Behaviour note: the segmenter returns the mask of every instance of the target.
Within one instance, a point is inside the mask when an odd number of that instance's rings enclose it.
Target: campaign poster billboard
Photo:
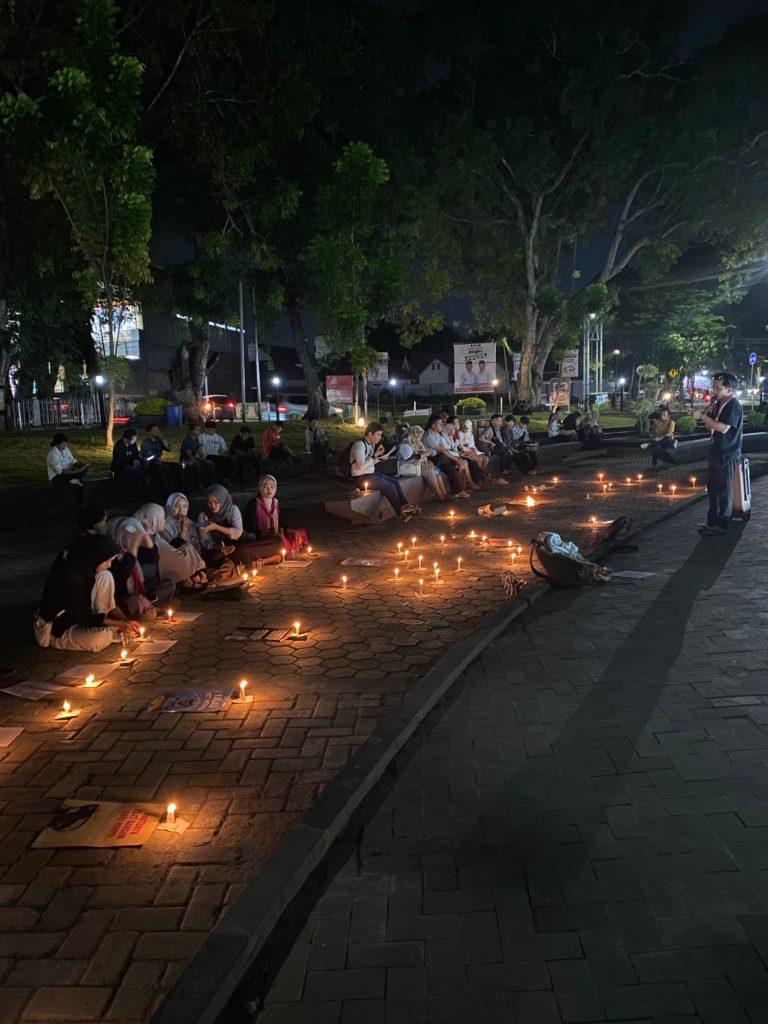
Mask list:
[[[342,405],[347,404],[352,404],[353,400],[353,375],[327,375],[325,379],[326,385],[326,397],[329,403]]]
[[[384,385],[388,384],[389,378],[389,363],[388,365],[389,356],[388,352],[378,352],[379,361],[369,368],[367,376],[368,381],[373,384]]]
[[[474,342],[454,344],[454,393],[459,394],[471,394],[494,391],[493,380],[497,378],[496,357],[496,347],[495,343]]]
[[[565,353],[561,361],[560,376],[564,378],[571,378],[579,376],[579,355],[578,350],[574,351],[569,351]]]

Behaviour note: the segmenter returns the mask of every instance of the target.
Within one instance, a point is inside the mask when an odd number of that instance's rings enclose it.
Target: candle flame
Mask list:
[[[535,500],[529,495],[526,499],[526,503],[527,507],[531,508],[535,506]]]
[[[128,652],[125,648],[121,650],[120,658],[123,660],[127,659]]]
[[[299,622],[298,620],[294,622],[294,628],[296,635],[299,635],[300,631],[300,620]]]
[[[70,702],[65,700],[63,703],[63,709],[64,713],[69,713],[71,709],[71,705]]]

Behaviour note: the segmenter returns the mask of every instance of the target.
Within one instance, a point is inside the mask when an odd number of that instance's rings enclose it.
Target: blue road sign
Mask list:
[[[757,354],[753,352],[749,354],[749,364],[753,366],[756,364],[757,360]]]

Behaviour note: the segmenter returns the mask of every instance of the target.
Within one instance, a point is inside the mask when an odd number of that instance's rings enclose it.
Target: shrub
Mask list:
[[[676,422],[676,433],[684,435],[694,434],[697,429],[697,421],[691,416],[683,415]]]
[[[484,413],[486,409],[486,402],[481,398],[477,396],[469,396],[456,402],[456,406],[457,414],[468,412],[470,410],[477,410]]]
[[[642,399],[635,404],[635,424],[637,433],[643,436],[648,435],[650,428],[650,414],[654,407],[654,403],[648,399]]]
[[[138,415],[160,416],[164,415],[166,407],[172,403],[162,398],[149,398],[137,403],[134,408],[134,412]]]
[[[760,429],[764,427],[766,423],[766,418],[762,412],[752,411],[745,416],[745,426],[754,429]]]

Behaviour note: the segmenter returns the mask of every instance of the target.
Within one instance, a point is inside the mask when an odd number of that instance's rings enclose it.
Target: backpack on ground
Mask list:
[[[531,569],[535,575],[550,582],[555,587],[577,587],[597,582],[607,582],[612,576],[611,570],[586,560],[580,553],[577,546],[571,542],[564,542],[558,534],[545,531],[537,535],[532,541],[530,556]],[[534,562],[534,554],[541,568],[537,568]]]
[[[352,448],[355,442],[351,442],[339,453],[337,470],[339,475],[347,480],[352,478],[351,462],[352,460]]]

